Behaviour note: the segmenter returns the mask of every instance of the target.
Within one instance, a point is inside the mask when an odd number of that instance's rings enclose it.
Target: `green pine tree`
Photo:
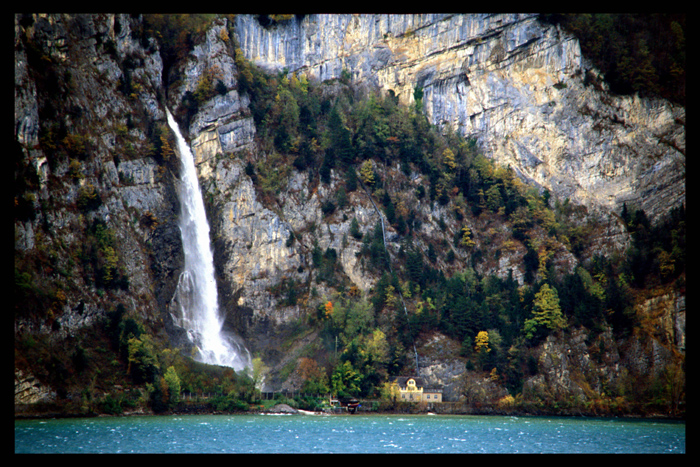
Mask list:
[[[535,296],[533,314],[533,318],[526,320],[523,329],[527,338],[532,339],[538,332],[557,331],[565,328],[567,324],[566,320],[561,311],[558,294],[555,288],[550,287],[548,284],[544,284]]]

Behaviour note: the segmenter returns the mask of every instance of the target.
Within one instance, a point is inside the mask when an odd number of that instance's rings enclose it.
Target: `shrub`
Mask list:
[[[349,232],[355,239],[360,240],[362,239],[363,235],[359,228],[359,224],[356,217],[352,219],[350,227]]]
[[[102,205],[102,201],[95,187],[91,184],[87,184],[79,189],[77,203],[78,208],[82,211],[87,212],[92,211],[98,208]]]

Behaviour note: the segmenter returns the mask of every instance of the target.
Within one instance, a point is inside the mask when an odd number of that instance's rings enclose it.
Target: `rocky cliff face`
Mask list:
[[[164,323],[164,307],[171,299],[183,259],[180,236],[177,226],[178,201],[174,187],[175,178],[171,167],[153,155],[154,132],[165,117],[160,99],[163,65],[154,41],[140,37],[141,21],[126,15],[35,15],[15,17],[15,204],[15,277],[18,293],[15,308],[15,343],[37,338],[65,342],[103,321],[107,312],[121,304],[153,326]],[[34,379],[20,350],[16,354],[16,366],[26,371],[16,382]],[[53,393],[47,390],[33,391],[44,395]],[[35,379],[32,386],[41,387]]]
[[[685,202],[685,109],[664,101],[615,96],[607,92],[600,76],[583,58],[577,41],[554,27],[540,23],[534,14],[485,15],[310,15],[264,26],[253,16],[236,16],[235,28],[237,41],[247,58],[267,70],[296,72],[321,81],[349,74],[353,83],[393,92],[404,104],[413,104],[416,89],[422,90],[423,107],[432,122],[476,139],[486,155],[501,164],[512,167],[525,181],[547,189],[561,201],[568,199],[587,208],[589,214],[598,217],[599,226],[592,251],[622,251],[629,242],[618,215],[624,203],[644,209],[653,220],[663,215],[669,208]],[[503,256],[493,272],[522,274],[522,253]],[[366,290],[369,281],[353,270],[352,254],[343,254],[345,272]],[[560,253],[559,262],[570,272],[576,261]],[[305,212],[318,212],[318,202],[324,195],[318,192]],[[442,384],[454,378],[443,370]],[[372,212],[368,205],[363,210],[364,217]],[[425,217],[439,219],[439,211]],[[336,246],[324,240],[322,246]]]
[[[143,43],[131,28],[139,23],[125,15],[35,15],[28,25],[18,19],[15,23],[15,126],[19,153],[17,163],[36,173],[36,181],[19,198],[29,198],[31,214],[15,223],[15,249],[17,262],[31,257],[39,251],[48,251],[52,258],[50,279],[66,298],[57,302],[58,335],[64,336],[89,323],[115,300],[131,302],[148,319],[159,319],[158,303],[163,303],[172,288],[172,272],[178,268],[178,234],[174,217],[177,207],[172,174],[152,157],[147,132],[165,117],[159,101],[162,67],[160,56],[152,41]],[[115,235],[112,244],[120,267],[130,278],[129,294],[116,288],[111,296],[99,298],[94,285],[84,282],[81,267],[86,227],[97,219]],[[124,80],[130,81],[130,93],[123,90]],[[36,276],[40,283],[48,277]],[[80,313],[73,312],[80,302]]]
[[[266,69],[296,71],[321,80],[340,77],[344,69],[352,75],[352,81],[394,92],[406,104],[413,102],[416,88],[422,89],[424,108],[432,122],[478,140],[487,156],[516,170],[525,179],[549,190],[562,200],[567,198],[589,207],[619,213],[623,203],[643,208],[653,219],[685,200],[685,109],[663,101],[611,96],[600,84],[600,76],[584,61],[577,41],[556,28],[539,22],[535,14],[479,14],[475,15],[310,15],[264,27],[252,16],[236,17],[237,38],[247,58]]]
[[[16,274],[27,272],[34,286],[41,282],[50,290],[47,315],[16,313],[16,336],[39,332],[62,340],[94,323],[121,302],[176,340],[168,310],[182,265],[182,251],[177,224],[177,162],[152,149],[165,122],[164,104],[175,110],[187,91],[193,92],[206,72],[220,77],[227,90],[204,102],[188,122],[180,122],[192,145],[209,214],[222,305],[229,328],[242,335],[250,349],[273,368],[273,375],[308,349],[315,336],[299,327],[310,302],[333,292],[313,278],[311,251],[335,249],[342,272],[361,292],[367,292],[378,279],[357,259],[362,243],[348,234],[354,217],[367,232],[382,216],[362,189],[348,194],[347,206],[327,216],[321,207],[341,182],[341,174],[332,171],[331,184],[309,185],[306,175],[290,168],[276,204],[262,199],[245,167],[248,160],[279,165],[279,160],[257,149],[248,97],[238,91],[231,30],[247,58],[266,69],[295,71],[321,81],[349,72],[353,83],[392,91],[405,103],[413,102],[415,89],[423,90],[423,106],[432,121],[476,139],[486,155],[513,168],[524,180],[549,189],[556,197],[577,202],[603,217],[597,243],[602,248],[624,248],[628,239],[616,215],[623,201],[643,208],[654,218],[685,199],[685,111],[666,102],[615,97],[585,80],[593,71],[583,61],[576,41],[529,15],[315,15],[263,27],[251,16],[215,20],[187,57],[168,71],[179,78],[166,91],[163,66],[155,41],[143,34],[141,19],[125,15],[36,15],[15,20],[15,120],[18,166],[28,173],[36,172],[36,181],[16,192],[16,204],[28,203],[33,214],[15,218]],[[433,380],[449,386],[456,396],[464,367],[454,343],[433,335],[421,343],[421,365]],[[426,251],[430,242],[451,242],[460,225],[438,225],[450,216],[446,207],[435,203],[417,207],[422,225],[415,242]],[[507,276],[510,270],[522,283],[524,247],[516,245],[509,253],[480,264],[478,273]],[[500,248],[505,227],[482,218],[469,225],[488,259]],[[97,287],[93,278],[107,257],[129,281],[129,288]],[[91,264],[86,244],[97,221],[113,234],[110,256],[101,251]],[[662,324],[673,331],[675,342],[684,341],[684,301],[675,298],[675,318]],[[284,304],[279,285],[292,282],[308,292],[294,305]],[[572,271],[578,260],[562,245],[554,245],[555,262],[563,271]],[[412,190],[421,180],[389,166],[389,177]],[[401,247],[397,234],[388,228],[388,250],[395,256]],[[273,376],[270,385],[275,389],[292,385]],[[439,267],[448,273],[453,267],[439,259]],[[293,336],[291,349],[279,347]],[[18,373],[24,383],[33,377]]]

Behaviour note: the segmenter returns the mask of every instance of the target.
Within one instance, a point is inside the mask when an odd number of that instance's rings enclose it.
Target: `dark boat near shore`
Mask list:
[[[353,414],[357,412],[358,409],[361,405],[358,399],[353,398],[347,399],[341,398],[339,399],[329,399],[330,407],[324,410],[324,412],[331,413],[341,413],[345,412]]]
[[[348,412],[353,414],[357,411],[360,406],[360,402],[356,399],[353,398],[348,401],[346,405]]]

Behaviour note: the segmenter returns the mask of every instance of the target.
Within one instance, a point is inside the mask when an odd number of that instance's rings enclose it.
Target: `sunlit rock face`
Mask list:
[[[37,274],[35,281],[54,281],[65,290],[65,299],[55,301],[51,320],[15,319],[16,335],[32,332],[61,340],[98,323],[119,303],[157,327],[168,327],[168,311],[184,261],[178,221],[176,157],[170,165],[152,156],[153,130],[165,124],[165,105],[175,112],[186,91],[194,92],[203,74],[215,73],[227,90],[201,104],[189,120],[178,121],[192,148],[207,209],[219,292],[227,329],[237,332],[276,374],[315,338],[297,333],[310,303],[285,304],[282,284],[292,281],[321,298],[333,292],[314,276],[312,250],[336,250],[338,268],[363,294],[370,290],[378,278],[365,270],[358,255],[363,243],[347,233],[354,218],[367,234],[381,218],[363,190],[348,193],[347,207],[325,216],[321,205],[343,185],[342,174],[333,171],[330,183],[311,188],[306,174],[290,169],[275,201],[265,200],[246,168],[246,160],[283,167],[277,158],[258,149],[248,96],[238,90],[233,48],[239,46],[247,59],[268,70],[304,73],[320,82],[344,77],[354,86],[380,87],[411,106],[419,95],[422,109],[434,123],[476,139],[485,155],[514,169],[527,182],[549,190],[561,203],[568,199],[600,215],[587,255],[626,247],[629,237],[617,216],[623,203],[644,209],[652,220],[685,200],[685,110],[666,101],[609,95],[597,74],[583,58],[577,41],[531,14],[470,15],[308,15],[263,27],[254,15],[236,15],[232,37],[227,18],[216,18],[184,60],[165,71],[155,38],[141,38],[142,20],[133,15],[33,15],[31,24],[15,21],[15,136],[22,164],[36,169],[36,183],[28,190],[36,218],[15,220],[15,254],[21,264],[50,259],[53,266]],[[114,251],[130,288],[99,290],[79,266],[89,224],[100,220],[114,236]],[[426,375],[457,395],[464,363],[458,365],[459,345],[442,336],[429,336],[420,345],[420,365]],[[423,221],[414,238],[416,248],[427,250],[429,242],[451,241],[458,226],[444,205],[421,203],[414,211]],[[40,137],[52,120],[41,113],[51,110],[68,135],[86,134],[90,152],[80,157],[59,157],[45,150]],[[663,296],[648,303],[648,313],[659,313],[659,327],[684,349],[685,296]],[[480,275],[512,276],[522,284],[524,246],[518,245],[475,266]],[[510,234],[506,225],[490,225],[488,219],[468,219],[478,244],[489,259]],[[36,384],[31,373],[16,372],[16,401],[51,400],[52,390]],[[403,176],[398,165],[386,168],[388,177],[410,188],[396,197],[412,201],[412,183],[419,183],[420,175]],[[91,185],[103,203],[86,213],[76,207],[82,191]],[[561,245],[556,245],[554,264],[569,273],[579,260]],[[543,358],[543,367],[558,385],[570,369]],[[640,344],[635,362],[643,373],[642,357],[664,355]],[[389,226],[387,249],[395,259],[401,244]],[[560,345],[577,350],[579,346],[549,342],[542,352],[556,355]],[[46,87],[56,85],[63,99],[47,98]],[[32,45],[40,46],[40,61],[31,62]],[[50,63],[43,77],[32,66]],[[449,275],[451,267],[441,260],[435,265]],[[449,223],[445,232],[436,221],[442,217]],[[467,264],[459,251],[456,264]],[[76,173],[71,159],[80,159]]]
[[[524,179],[550,190],[555,196],[582,204],[593,210],[619,212],[623,204],[643,208],[652,219],[685,201],[685,109],[661,100],[611,96],[598,83],[597,73],[582,57],[578,41],[553,26],[541,23],[535,14],[472,14],[468,15],[308,15],[262,27],[254,16],[236,16],[237,40],[246,57],[265,69],[301,72],[322,81],[349,73],[354,84],[366,84],[394,92],[404,103],[413,103],[415,89],[423,90],[422,107],[433,122],[477,139],[486,155],[516,170]]]

